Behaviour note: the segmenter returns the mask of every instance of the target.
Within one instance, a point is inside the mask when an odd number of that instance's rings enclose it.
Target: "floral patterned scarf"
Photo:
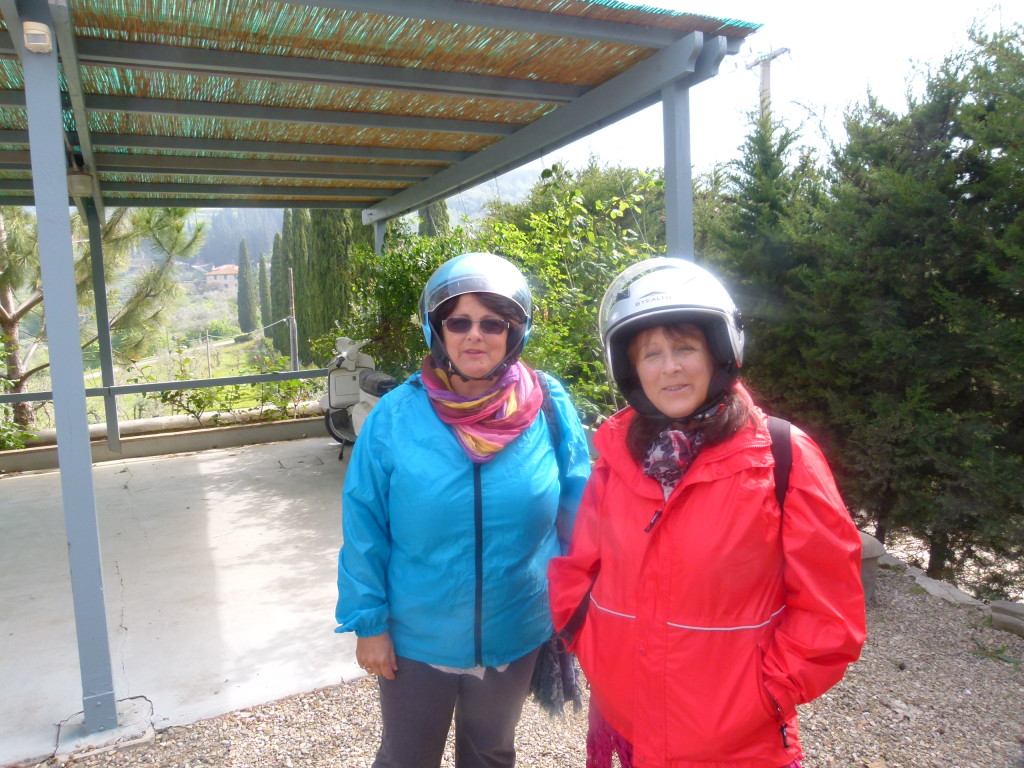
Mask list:
[[[441,420],[452,427],[461,447],[473,463],[486,463],[531,425],[541,407],[543,394],[534,371],[520,361],[509,367],[485,393],[477,397],[466,397],[456,394],[452,389],[449,375],[428,355],[422,363],[422,380],[431,403]]]
[[[682,430],[665,428],[652,443],[643,462],[643,471],[645,475],[656,480],[661,484],[665,499],[667,499],[686,471],[699,451],[703,443],[703,432],[697,432],[692,437]]]

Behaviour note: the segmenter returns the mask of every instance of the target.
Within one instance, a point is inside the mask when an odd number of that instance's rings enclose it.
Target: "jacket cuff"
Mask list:
[[[357,610],[344,617],[336,617],[339,625],[335,631],[341,633],[352,631],[359,637],[369,637],[389,631],[389,613],[387,605],[381,605],[375,608],[364,610]]]
[[[370,637],[378,635],[388,631],[389,627],[387,622],[365,626],[362,626],[354,630],[357,637],[361,638],[366,637]]]

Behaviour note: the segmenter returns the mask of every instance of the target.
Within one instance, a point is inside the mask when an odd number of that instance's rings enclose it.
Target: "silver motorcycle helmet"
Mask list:
[[[490,378],[517,361],[528,339],[532,322],[532,298],[526,278],[514,265],[502,257],[487,252],[474,252],[456,256],[440,266],[429,279],[421,292],[418,313],[425,340],[435,362],[443,367],[451,365],[444,343],[443,336],[435,312],[447,300],[468,293],[488,293],[498,295],[510,300],[521,310],[523,322],[509,329],[505,359],[484,378]]]
[[[690,418],[699,417],[716,405],[735,382],[743,359],[744,334],[741,317],[729,293],[718,279],[704,268],[682,258],[656,257],[631,265],[612,281],[602,300],[599,313],[599,327],[609,372],[624,397],[639,412],[648,416],[662,415],[645,395],[628,356],[628,345],[640,331],[657,326],[689,323],[699,326],[705,333],[711,354],[718,367],[712,377],[707,399]]]

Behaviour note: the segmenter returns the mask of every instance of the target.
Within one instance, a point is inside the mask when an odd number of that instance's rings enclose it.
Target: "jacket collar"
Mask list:
[[[734,392],[746,401],[754,417],[753,421],[744,425],[737,434],[723,442],[701,450],[673,494],[677,494],[682,487],[721,476],[730,475],[747,468],[753,463],[768,463],[770,459],[770,439],[764,414],[754,403],[744,386],[737,382],[734,386]],[[631,406],[615,414],[599,427],[594,438],[595,449],[612,471],[640,496],[660,500],[663,496],[660,484],[655,480],[646,476],[628,450],[627,437],[629,427],[637,413]]]

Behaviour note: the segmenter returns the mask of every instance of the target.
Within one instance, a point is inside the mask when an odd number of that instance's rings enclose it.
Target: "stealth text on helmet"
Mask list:
[[[662,292],[651,292],[637,299],[634,306],[637,307],[662,301],[664,301],[667,295]]]

